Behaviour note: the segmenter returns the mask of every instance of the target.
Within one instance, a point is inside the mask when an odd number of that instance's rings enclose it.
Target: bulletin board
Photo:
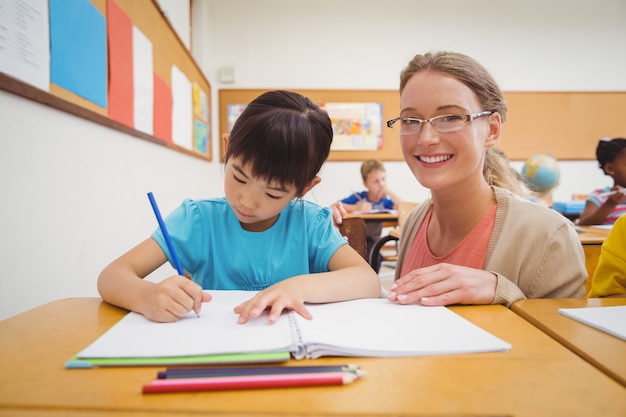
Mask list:
[[[624,114],[626,107],[626,92],[503,92],[508,108],[507,115],[500,141],[500,147],[511,160],[524,160],[535,154],[544,153],[551,154],[560,160],[595,160],[595,150],[598,140],[603,137],[626,137],[626,118]],[[397,90],[292,90],[307,96],[316,103],[341,102],[381,102],[384,121],[397,117],[400,109],[400,96]],[[328,161],[360,161],[371,158],[376,158],[387,161],[398,161],[403,159],[398,136],[384,125],[381,149],[369,151],[331,151]],[[219,91],[220,134],[227,133],[229,125],[228,114],[229,105],[246,104],[267,90],[261,89],[225,89]],[[220,153],[223,157],[223,145]]]
[[[399,96],[397,92],[393,92],[381,90],[293,90],[309,98],[316,103],[320,104],[329,103],[380,103],[382,108],[382,118],[383,122],[382,133],[382,146],[376,150],[331,151],[328,161],[360,161],[372,158],[378,158],[384,160],[403,160],[399,141],[392,131],[384,126],[384,121],[396,117],[399,109]],[[228,111],[230,105],[245,105],[267,90],[257,89],[220,89],[219,94],[220,134],[227,133],[229,129]],[[221,147],[221,155],[223,160],[223,141],[220,141]]]
[[[19,75],[3,72],[0,66],[0,88],[89,120],[129,134],[205,160],[212,160],[210,113],[210,85],[192,57],[154,0],[49,0],[45,1],[50,33],[50,87],[43,89],[21,79]],[[105,83],[104,89],[100,88],[97,100],[56,80],[54,63],[62,61],[53,42],[59,38],[57,28],[62,28],[69,37],[67,50],[78,49],[86,42],[80,35],[85,26],[90,35],[97,33],[99,57],[102,63],[97,69],[105,74],[97,80]],[[135,112],[113,111],[126,105],[123,95],[131,89]],[[144,59],[137,61],[137,40],[142,40],[148,52]],[[132,71],[130,77],[114,77],[121,72],[113,66],[120,62]],[[148,73],[137,74],[135,62],[147,63]],[[93,56],[86,54],[76,67],[83,69],[82,64],[89,65]],[[19,0],[9,0],[5,8],[13,6],[22,7]],[[76,70],[75,78],[79,79],[88,72]],[[137,84],[154,89],[144,94]],[[97,31],[93,31],[88,26],[97,23]],[[69,80],[72,75],[71,68],[65,74]],[[114,96],[115,91],[122,93],[117,101]],[[145,119],[138,128],[140,115]],[[110,26],[114,23],[122,22],[122,26]],[[81,58],[71,57],[67,62]],[[123,81],[114,85],[114,79]],[[70,44],[76,39],[76,45]]]

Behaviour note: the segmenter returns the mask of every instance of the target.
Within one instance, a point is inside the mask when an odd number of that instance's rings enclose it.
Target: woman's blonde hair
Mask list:
[[[522,182],[523,180],[520,173],[515,170],[510,164],[508,159],[504,153],[499,148],[491,147],[486,149],[484,166],[483,167],[483,174],[488,184],[498,187],[506,189],[518,195],[523,195]]]

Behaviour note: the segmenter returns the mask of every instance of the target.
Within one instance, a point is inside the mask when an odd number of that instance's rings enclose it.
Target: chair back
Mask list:
[[[353,217],[349,218],[344,218],[339,226],[340,233],[347,238],[349,245],[354,249],[366,260],[368,259],[367,254],[366,231],[366,227],[364,219],[359,217]]]

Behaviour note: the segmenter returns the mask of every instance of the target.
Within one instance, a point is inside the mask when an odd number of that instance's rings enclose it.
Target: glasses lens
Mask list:
[[[467,120],[466,115],[458,114],[451,115],[444,115],[433,119],[431,122],[434,128],[439,132],[450,132],[455,131],[461,129]]]
[[[395,124],[398,126],[398,130],[401,135],[413,134],[418,132],[420,128],[422,122],[418,119],[410,118],[402,118]]]

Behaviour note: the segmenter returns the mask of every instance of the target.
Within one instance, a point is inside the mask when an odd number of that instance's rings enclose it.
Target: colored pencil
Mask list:
[[[177,271],[179,275],[185,277],[185,274],[178,257],[165,224],[153,195],[152,192],[150,192],[147,194],[158,222],[158,223],[163,235],[171,257]]]
[[[147,194],[160,228],[164,237],[165,241],[178,274],[184,277],[191,278],[186,276],[183,268],[181,264],[168,231],[165,224],[155,199],[152,192],[150,192]],[[196,313],[197,317],[200,315]]]
[[[352,383],[360,376],[353,372],[329,372],[327,373],[313,373],[233,376],[202,378],[172,379],[157,379],[148,385],[144,385],[142,390],[143,394],[160,393],[187,392],[229,390],[283,388],[314,386],[321,386],[342,385]]]
[[[615,193],[619,193],[626,194],[626,188],[620,188],[620,189],[608,191],[608,192],[601,193],[600,196],[605,197]]]
[[[353,192],[353,194],[359,201],[360,202],[364,201],[365,199],[358,194],[357,192]]]
[[[346,364],[348,365],[328,366],[292,366],[270,367],[266,366],[246,367],[231,367],[177,368],[169,368],[164,371],[158,371],[157,379],[180,378],[205,377],[233,376],[256,375],[285,374],[308,373],[335,372],[355,372],[359,370],[357,365]]]

